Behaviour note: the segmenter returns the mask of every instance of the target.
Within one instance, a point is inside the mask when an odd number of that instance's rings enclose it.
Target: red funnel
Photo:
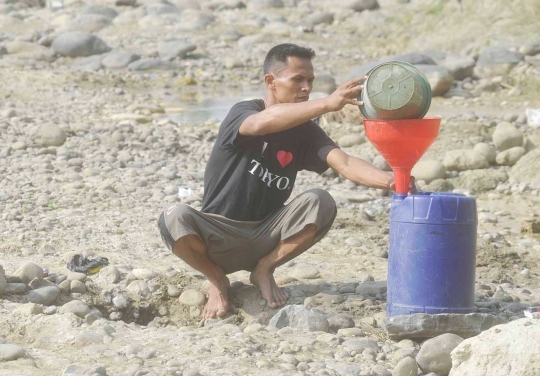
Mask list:
[[[425,118],[421,119],[386,120],[368,119],[364,119],[364,124],[366,135],[369,140],[381,154],[394,171],[394,176],[397,194],[407,194],[409,190],[410,178],[411,171],[413,167],[435,140],[438,134],[441,120],[441,118]]]

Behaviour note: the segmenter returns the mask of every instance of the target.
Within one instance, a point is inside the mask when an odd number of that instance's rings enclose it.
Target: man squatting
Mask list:
[[[388,190],[394,190],[392,175],[361,159],[349,155],[340,149],[312,119],[329,112],[341,110],[345,105],[362,105],[357,99],[366,77],[356,78],[345,83],[325,98],[308,101],[315,77],[312,61],[315,56],[314,50],[291,44],[273,46],[264,60],[264,81],[267,87],[266,98],[239,102],[233,106],[221,125],[205,171],[202,208],[200,212],[184,204],[175,204],[165,209],[157,222],[162,238],[171,251],[190,266],[204,274],[210,283],[208,301],[202,314],[203,318],[222,317],[235,309],[229,301],[229,280],[226,275],[241,270],[250,271],[250,282],[258,286],[269,307],[276,308],[283,306],[289,298],[287,292],[277,286],[273,274],[276,268],[301,254],[323,238],[331,227],[337,213],[336,204],[328,191],[316,188],[302,193],[285,205],[292,192],[298,170],[308,170],[321,174],[330,167],[349,180],[364,186]]]

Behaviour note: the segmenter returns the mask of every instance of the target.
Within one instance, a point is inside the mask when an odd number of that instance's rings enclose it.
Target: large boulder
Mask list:
[[[528,183],[532,187],[536,189],[540,189],[540,148],[536,148],[528,153],[519,160],[511,169],[509,174],[512,179],[517,182],[521,182]]]
[[[516,164],[523,155],[525,155],[526,151],[523,147],[517,146],[503,151],[497,154],[496,159],[497,164],[501,165],[512,166]]]
[[[496,157],[496,150],[494,146],[486,143],[479,143],[474,146],[474,150],[475,150],[482,154],[490,164],[495,163]]]
[[[475,150],[471,149],[463,149],[461,150],[455,150],[447,151],[444,158],[443,163],[447,170],[452,171],[463,171],[488,168],[489,164],[484,155]]]
[[[511,375],[528,376],[535,376],[540,375],[540,338],[540,320],[523,318],[504,325],[499,325],[488,330],[473,338],[468,339],[460,343],[451,353],[452,365],[450,376],[507,376]]]
[[[445,94],[451,88],[454,81],[454,77],[450,73],[445,67],[434,65],[416,65],[417,68],[424,73],[431,87],[432,95],[435,96],[441,96]]]
[[[434,160],[421,160],[413,167],[412,174],[417,180],[423,180],[428,184],[434,180],[439,179],[444,179],[446,176],[446,170],[444,166],[440,161]]]
[[[503,47],[487,47],[481,52],[474,70],[476,76],[484,78],[508,74],[512,68],[516,66],[519,62],[523,61],[523,56],[520,52],[515,52]]]
[[[450,354],[464,339],[452,333],[447,333],[428,340],[423,343],[419,352],[417,355],[416,360],[421,370],[425,373],[433,372],[441,376],[447,376],[449,373],[452,366],[452,363]]]
[[[515,127],[512,123],[506,122],[502,122],[497,124],[496,128],[492,136],[493,141],[495,145],[499,151],[503,151],[511,148],[523,145],[523,133]]]
[[[481,170],[474,170],[462,172],[459,176],[451,180],[454,187],[470,191],[473,194],[489,191],[494,189],[501,183],[508,181],[508,176],[505,171],[494,169],[483,169]]]
[[[473,74],[474,67],[476,63],[474,59],[470,57],[460,55],[455,53],[437,52],[427,52],[426,54],[432,57],[438,65],[445,67],[454,78],[456,80],[460,81],[472,76]]]
[[[60,35],[54,40],[51,47],[55,53],[65,56],[72,57],[82,57],[102,54],[110,51],[111,49],[104,41],[94,35],[79,31],[73,31],[71,32],[67,32]]]

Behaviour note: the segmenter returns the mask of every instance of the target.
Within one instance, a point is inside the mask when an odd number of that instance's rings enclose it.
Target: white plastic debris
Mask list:
[[[526,109],[525,113],[527,118],[527,124],[531,127],[536,128],[540,128],[540,109]]]
[[[193,193],[193,191],[189,188],[185,188],[179,187],[178,192],[178,197],[181,198],[187,197],[192,195]]]

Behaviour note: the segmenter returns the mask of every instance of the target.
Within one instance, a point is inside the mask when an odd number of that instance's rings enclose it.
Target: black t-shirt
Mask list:
[[[254,221],[261,220],[282,207],[291,194],[298,170],[306,170],[322,173],[328,169],[326,159],[329,152],[337,146],[318,125],[310,121],[285,131],[259,136],[246,136],[239,134],[239,128],[246,118],[265,109],[264,100],[252,100],[238,103],[234,105],[222,123],[205,171],[202,212],[218,214],[234,220],[243,221]]]

